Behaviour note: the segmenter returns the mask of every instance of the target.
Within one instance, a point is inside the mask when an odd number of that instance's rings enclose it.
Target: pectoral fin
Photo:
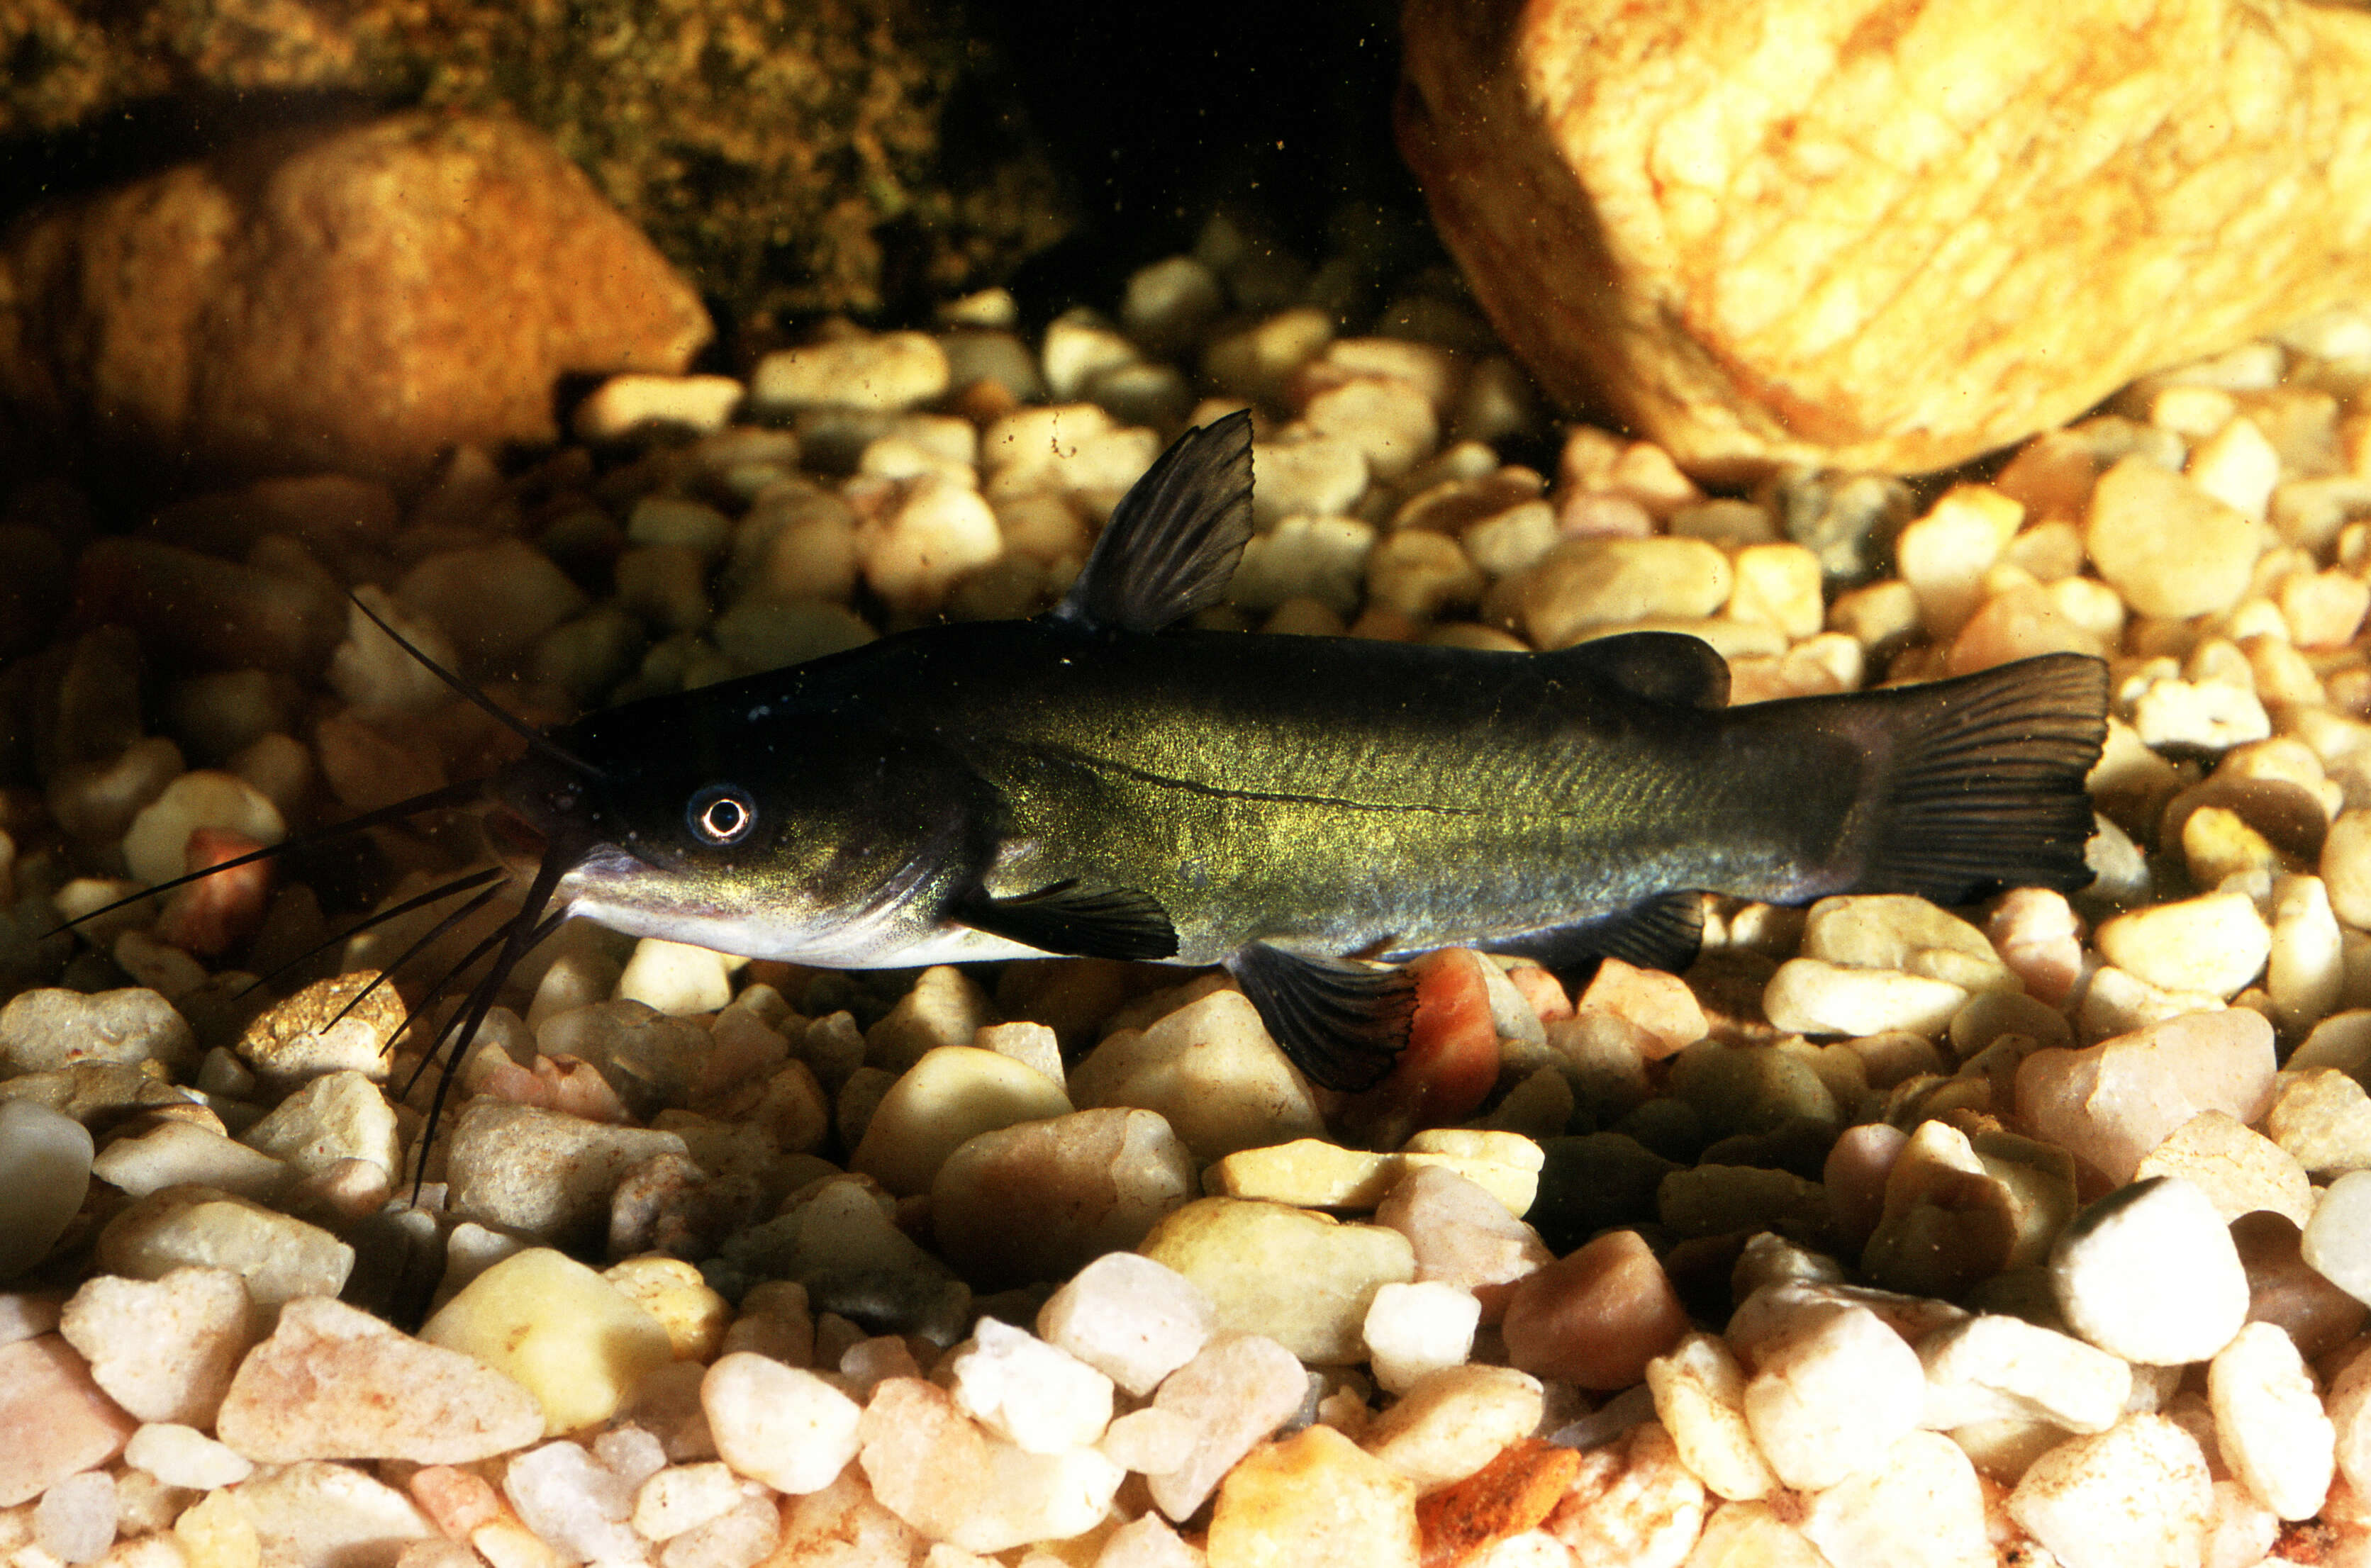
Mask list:
[[[1131,888],[1094,888],[1067,880],[1026,894],[999,898],[978,888],[958,899],[948,912],[953,918],[981,930],[1052,953],[1150,962],[1174,956],[1178,947],[1177,935],[1164,908],[1149,894]]]
[[[1684,891],[1656,895],[1608,915],[1486,944],[1486,951],[1532,959],[1552,972],[1562,974],[1608,956],[1642,967],[1675,972],[1685,969],[1696,958],[1703,938],[1703,896],[1695,892]]]
[[[1079,576],[1049,618],[1085,628],[1152,633],[1221,599],[1252,533],[1252,447],[1250,414],[1241,410],[1183,434],[1129,490],[1115,509]]]
[[[1371,1088],[1391,1072],[1397,1056],[1407,1042],[1416,997],[1414,981],[1403,971],[1371,969],[1300,956],[1256,941],[1239,950],[1225,962],[1277,1042],[1305,1076],[1324,1087],[1354,1092]]]

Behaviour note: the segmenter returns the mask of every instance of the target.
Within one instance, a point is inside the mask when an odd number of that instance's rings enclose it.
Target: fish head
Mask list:
[[[629,935],[658,937],[750,955],[822,963],[860,962],[885,924],[906,918],[961,874],[974,833],[964,772],[937,746],[894,734],[862,718],[828,713],[759,713],[726,686],[596,713],[552,736],[566,755],[533,753],[497,777],[493,793],[508,813],[512,852],[566,863],[557,894],[574,912]]]

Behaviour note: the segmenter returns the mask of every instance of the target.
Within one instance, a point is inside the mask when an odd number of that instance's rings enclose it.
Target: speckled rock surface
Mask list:
[[[2036,1],[2013,13],[1978,1],[1926,6],[1894,22],[1860,0],[1741,11],[1693,0],[1638,7],[1578,0],[1490,22],[1447,0],[1411,7],[1400,142],[1480,297],[1552,393],[1579,407],[1603,398],[1694,469],[1737,473],[1794,461],[1913,471],[1943,467],[2076,415],[2135,375],[2219,348],[2364,290],[2366,277],[2326,259],[2351,250],[2370,176],[2342,86],[2371,51],[2371,22],[2349,8],[2204,0],[2157,14],[2140,36],[2104,12],[2072,17]],[[2186,309],[2164,310],[2166,268],[2179,269]],[[2070,101],[2088,105],[2079,129],[2058,120]],[[2212,235],[2211,261],[2176,260]],[[2191,140],[2191,124],[2222,124],[2225,134]]]

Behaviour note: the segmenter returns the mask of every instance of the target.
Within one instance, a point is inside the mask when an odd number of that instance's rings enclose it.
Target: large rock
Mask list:
[[[0,248],[0,407],[97,454],[189,465],[214,477],[325,468],[412,482],[450,445],[555,438],[554,384],[565,372],[679,371],[711,332],[699,295],[546,137],[511,120],[411,111],[364,124],[258,137],[218,155],[28,216]]]
[[[1913,471],[1942,468],[2073,417],[2140,373],[2204,353],[2371,288],[2371,145],[2360,83],[2371,59],[2371,17],[2358,8],[2277,0],[2199,0],[2072,7],[2044,0],[1792,0],[1744,7],[1711,0],[1564,0],[1528,6],[1411,0],[1399,138],[1444,235],[1505,337],[1559,400],[1606,403],[1698,474],[1739,476],[1793,461]]]
[[[805,311],[876,308],[898,283],[954,294],[996,279],[1024,254],[1060,239],[1073,214],[1043,150],[1024,129],[1000,62],[954,6],[933,0],[686,0],[663,6],[608,0],[557,10],[499,0],[364,0],[341,6],[188,6],[170,0],[128,0],[109,10],[58,5],[0,6],[0,137],[24,144],[46,133],[181,122],[180,110],[247,125],[290,91],[514,112],[546,132],[669,257],[744,317],[771,306]]]

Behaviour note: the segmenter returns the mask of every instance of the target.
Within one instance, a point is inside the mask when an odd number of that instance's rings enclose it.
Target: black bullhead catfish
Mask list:
[[[549,900],[619,931],[820,966],[852,969],[1070,954],[1227,967],[1293,1061],[1316,1083],[1354,1090],[1379,1080],[1404,1038],[1411,997],[1398,973],[1366,964],[1458,943],[1568,970],[1601,955],[1683,968],[1699,945],[1703,893],[1793,904],[1850,891],[1918,894],[1949,905],[2014,885],[2079,888],[2093,820],[2084,779],[2103,744],[2108,673],[2099,659],[2052,654],[1935,684],[1727,708],[1728,668],[1709,645],[1685,635],[1640,631],[1537,654],[1326,638],[1198,631],[1177,624],[1220,599],[1252,530],[1251,421],[1240,412],[1184,434],[1122,500],[1063,602],[1034,621],[932,625],[802,665],[600,711],[566,727],[497,779],[495,793],[547,846],[512,942],[521,942]]]
[[[1699,639],[1647,630],[1535,654],[1357,640],[1191,630],[1177,623],[1220,600],[1252,531],[1251,420],[1240,412],[1184,434],[1124,497],[1062,603],[1035,620],[932,625],[791,668],[619,706],[542,734],[413,651],[457,690],[526,736],[531,752],[492,781],[536,864],[521,909],[430,989],[434,997],[491,951],[494,959],[424,1052],[473,1034],[518,958],[566,917],[753,957],[848,969],[1063,955],[1226,966],[1290,1058],[1317,1084],[1357,1090],[1381,1080],[1405,1038],[1414,987],[1385,962],[1457,943],[1570,971],[1603,956],[1677,970],[1698,950],[1704,893],[1791,904],[1845,892],[1912,893],[1951,905],[2011,886],[2082,887],[2092,815],[2084,779],[2103,745],[2108,671],[2099,659],[2054,653],[1937,683],[1728,708],[1728,666]],[[507,872],[468,873],[373,917],[375,922],[470,894],[411,948],[414,953],[497,897]],[[315,842],[483,796],[474,780],[355,817],[301,842]],[[181,882],[300,847],[295,842],[210,867]]]

